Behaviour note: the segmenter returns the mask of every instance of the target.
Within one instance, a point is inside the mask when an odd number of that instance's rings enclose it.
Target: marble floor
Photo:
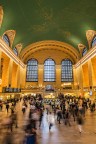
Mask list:
[[[83,132],[81,134],[79,133],[77,123],[73,121],[73,118],[71,118],[70,123],[71,121],[71,126],[66,126],[62,120],[60,125],[58,123],[55,116],[54,115],[55,122],[50,131],[49,130],[47,116],[46,111],[44,114],[43,121],[41,126],[40,129],[37,122],[37,136],[38,144],[96,144],[96,112],[92,113],[90,113],[90,110],[87,110],[85,118],[85,121],[83,127]],[[22,142],[25,132],[24,134],[23,128],[27,118],[29,109],[28,107],[25,115],[24,117],[21,110],[22,104],[22,102],[18,102],[16,108],[16,109],[18,113],[18,128],[14,128],[12,133],[13,139],[14,140],[13,144],[22,144]],[[7,113],[4,105],[2,112],[1,110],[0,113],[0,119],[3,119],[7,116]],[[0,130],[0,144],[3,144],[2,140],[3,140],[5,132],[5,130]],[[10,111],[9,113],[8,115],[10,115]]]

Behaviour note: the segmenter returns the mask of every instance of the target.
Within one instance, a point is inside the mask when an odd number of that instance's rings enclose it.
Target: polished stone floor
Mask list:
[[[51,130],[52,131],[49,131],[48,122],[46,112],[44,114],[43,120],[40,130],[38,124],[37,125],[37,136],[38,144],[96,144],[96,112],[92,113],[91,114],[90,110],[87,110],[85,118],[85,121],[83,126],[83,130],[82,134],[79,133],[77,123],[73,121],[73,118],[71,118],[70,123],[71,121],[71,126],[68,126],[64,125],[63,121],[61,121],[61,124],[58,124],[58,123],[55,116],[54,118],[55,120],[55,122]],[[18,113],[18,128],[14,128],[13,131],[12,135],[14,140],[13,144],[22,144],[22,142],[24,135],[23,127],[26,121],[29,109],[29,107],[27,110],[25,115],[24,117],[21,110],[22,104],[22,102],[19,102],[16,107],[16,109]],[[7,116],[7,111],[6,113],[5,105],[2,111],[0,111],[0,119],[3,119]],[[3,144],[2,140],[3,140],[4,135],[6,131],[5,130],[1,130],[3,131],[0,131],[0,144]],[[10,111],[9,113],[8,115],[10,115]]]

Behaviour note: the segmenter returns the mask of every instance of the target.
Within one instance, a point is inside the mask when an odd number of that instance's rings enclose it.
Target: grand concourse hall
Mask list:
[[[43,100],[43,104],[45,107],[44,113],[43,120],[41,127],[36,129],[38,141],[38,144],[96,144],[96,111],[95,113],[96,105],[96,0],[52,0],[26,0],[28,1],[20,0],[0,0],[0,104],[4,104],[2,110],[0,108],[0,125],[1,127],[1,121],[11,114],[11,109],[8,114],[6,111],[6,104],[8,101],[10,108],[12,100],[16,99],[20,100],[16,105],[16,110],[18,114],[18,127],[13,134],[13,139],[17,139],[12,144],[24,144],[20,141],[24,136],[24,132],[22,128],[27,118],[29,112],[30,106],[29,101],[27,101],[27,106],[28,104],[25,117],[22,113],[23,98],[30,96],[36,97],[36,95],[41,95]],[[64,125],[63,120],[61,120],[61,125],[56,121],[56,117],[53,118],[55,122],[52,128],[52,131],[49,131],[46,111],[46,107],[49,106],[48,101],[54,102],[58,102],[59,107],[61,103],[59,97],[60,93],[61,95],[70,97],[73,99],[85,99],[85,101],[89,100],[91,104],[95,104],[94,112],[90,111],[90,105],[86,111],[84,122],[84,130],[81,136],[78,132],[77,124],[73,120],[72,118],[70,119],[71,127]],[[2,140],[6,132],[5,128],[3,132],[0,127],[0,131],[2,133],[0,136],[0,144],[5,144]],[[81,100],[80,104],[84,102]],[[54,115],[52,110],[52,116]]]

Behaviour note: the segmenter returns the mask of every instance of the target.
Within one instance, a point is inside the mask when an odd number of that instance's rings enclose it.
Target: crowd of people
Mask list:
[[[83,131],[82,126],[84,123],[87,109],[88,110],[91,110],[89,111],[94,112],[96,107],[95,99],[94,101],[92,101],[89,99],[82,98],[80,97],[64,96],[63,94],[59,94],[58,98],[56,99],[43,99],[40,93],[34,97],[30,95],[31,96],[25,96],[22,98],[17,99],[19,100],[15,100],[10,103],[6,102],[5,104],[3,104],[2,105],[0,101],[0,110],[2,111],[4,105],[5,105],[7,115],[6,116],[4,119],[0,120],[0,130],[1,132],[4,128],[6,130],[6,134],[3,140],[3,143],[1,144],[13,144],[12,133],[13,131],[14,133],[14,126],[17,130],[18,128],[18,116],[16,108],[17,103],[21,103],[22,105],[21,109],[23,118],[24,117],[26,117],[26,122],[23,127],[24,133],[21,144],[36,144],[38,143],[37,136],[37,129],[41,127],[42,125],[44,115],[48,116],[47,117],[46,121],[48,122],[48,126],[49,132],[50,132],[53,126],[57,123],[59,126],[62,122],[66,126],[67,126],[71,127],[72,125],[71,121],[75,121],[73,122],[76,123],[78,127],[78,132],[81,134]],[[27,112],[27,117],[26,114],[26,110]]]

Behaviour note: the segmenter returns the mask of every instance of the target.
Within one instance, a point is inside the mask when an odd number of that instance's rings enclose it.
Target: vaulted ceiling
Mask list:
[[[0,30],[0,35],[2,36],[5,31],[10,30],[16,30],[16,35],[14,40],[13,47],[18,43],[22,43],[24,48],[29,45],[35,42],[46,40],[55,40],[67,43],[71,45],[76,48],[78,48],[78,43],[82,43],[88,47],[88,43],[86,37],[86,31],[91,29],[92,30],[96,30],[96,0],[0,0],[0,4],[3,8],[4,13],[3,20]]]

